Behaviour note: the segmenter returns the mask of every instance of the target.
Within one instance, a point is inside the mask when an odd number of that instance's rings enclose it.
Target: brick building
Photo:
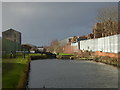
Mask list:
[[[21,44],[21,33],[13,29],[9,29],[9,30],[2,32],[2,37],[5,39],[12,40],[10,41],[16,42],[20,44]]]
[[[87,36],[74,36],[70,38],[69,39],[69,43],[75,43],[82,40],[86,40],[87,38]]]

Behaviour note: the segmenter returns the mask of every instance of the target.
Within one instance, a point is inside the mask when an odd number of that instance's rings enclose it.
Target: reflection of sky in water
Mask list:
[[[114,88],[118,86],[118,79],[117,68],[109,65],[101,64],[95,62],[85,61],[78,61],[68,60],[70,61],[64,60],[36,60],[31,62],[31,68],[29,81],[28,86],[32,88],[39,88],[44,86],[50,88],[54,87],[59,88],[95,88],[93,87],[100,88]]]

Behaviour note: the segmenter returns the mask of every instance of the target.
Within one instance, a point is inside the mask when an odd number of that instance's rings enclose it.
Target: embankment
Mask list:
[[[116,53],[110,53],[97,51],[95,53],[96,59],[95,57],[95,61],[100,62],[107,64],[113,65],[119,67],[120,67],[120,63],[119,58],[120,60],[120,54]]]
[[[31,62],[30,58],[26,64],[25,68],[23,69],[25,69],[23,75],[22,74],[18,83],[17,88],[26,88],[27,82],[29,76],[30,66],[30,60]]]
[[[3,58],[2,61],[2,89],[10,89],[8,88],[12,89],[10,88],[14,89],[19,88],[24,88],[26,83],[27,75],[27,74],[29,71],[29,65],[30,61],[28,57],[28,56],[25,58],[21,57],[13,58],[6,58],[8,59]]]
[[[51,58],[49,59],[56,58],[56,54],[49,53],[41,54],[37,53],[35,54],[31,54],[29,55],[31,60],[44,59]]]
[[[120,61],[118,60],[120,57],[120,55],[118,54],[108,53],[100,52],[96,51],[98,52],[93,52],[83,51],[85,52],[77,53],[78,54],[74,53],[73,55],[57,55],[57,58],[60,59],[65,59],[80,60],[88,60],[92,61],[99,62],[111,65],[115,66],[120,67],[120,63],[119,65]]]

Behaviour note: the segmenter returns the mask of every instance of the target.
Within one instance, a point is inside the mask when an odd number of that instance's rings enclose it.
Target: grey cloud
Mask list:
[[[92,27],[95,23],[96,22],[95,20],[97,9],[108,6],[117,4],[115,3],[91,3],[87,2],[85,3],[81,2],[77,3],[64,2],[58,3],[53,2],[41,3],[43,2],[37,3],[28,3],[22,2],[24,3],[3,3],[3,30],[5,30],[9,28],[13,28],[21,32],[22,32],[22,39],[23,43],[29,43],[37,45],[45,45],[49,44],[51,40],[56,39],[64,39],[65,37],[77,35],[84,35],[88,34],[92,31]]]

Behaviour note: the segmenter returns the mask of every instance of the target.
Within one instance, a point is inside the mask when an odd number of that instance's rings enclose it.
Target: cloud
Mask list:
[[[27,2],[19,3],[5,3],[4,1],[3,6],[3,30],[5,30],[9,28],[13,28],[21,32],[22,32],[22,42],[25,43],[29,43],[39,45],[44,45],[48,44],[54,39],[64,39],[65,37],[77,35],[85,35],[89,34],[92,30],[92,26],[95,24],[95,20],[96,14],[98,8],[104,7],[116,4],[116,3],[87,3],[79,2],[81,3],[60,2],[52,2],[54,3],[50,2],[44,3],[43,2],[37,3],[25,3]]]
[[[0,1],[0,38],[2,35],[2,3]]]
[[[3,0],[3,2],[119,2],[119,0],[33,0],[35,1],[31,0]]]

